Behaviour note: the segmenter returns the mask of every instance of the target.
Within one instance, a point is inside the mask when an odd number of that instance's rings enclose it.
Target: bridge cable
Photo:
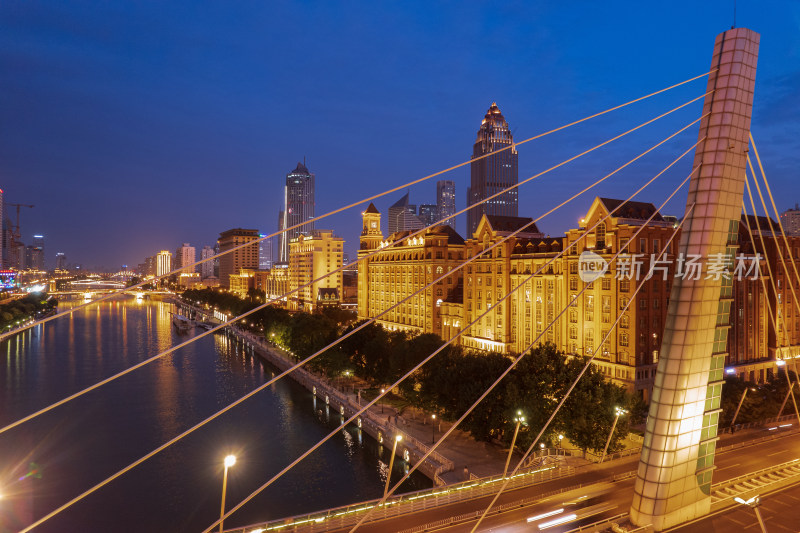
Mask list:
[[[315,357],[345,338],[346,337],[342,337],[335,342],[312,355],[263,384],[241,398],[233,402],[224,408],[195,425],[147,454],[111,476],[85,491],[68,502],[40,519],[23,530],[19,533],[25,533],[29,531],[79,501],[140,464],[170,446],[184,437],[235,407],[275,382],[279,379],[307,363]],[[155,356],[148,361],[154,360],[160,356],[175,350],[184,345],[221,328],[231,324],[237,320],[254,312],[262,308],[266,307],[267,303],[255,308],[208,331],[200,335],[196,336],[182,344],[172,348],[162,354]],[[682,128],[663,141],[657,144],[656,147],[664,143],[668,140],[674,137],[702,119],[703,117],[700,118],[690,123],[686,126]],[[581,154],[570,159],[570,161],[582,155],[611,142],[611,139],[586,151]],[[427,285],[430,286],[452,274],[452,271]],[[365,407],[365,409],[376,402],[384,396],[382,395],[377,397]],[[642,124],[621,135],[624,135],[642,127],[645,124]],[[562,206],[559,206],[548,211],[548,214],[552,212]],[[451,343],[460,333],[450,340]],[[612,139],[620,138],[620,134]],[[606,176],[599,181],[605,180],[608,176]],[[520,183],[509,188],[517,187]],[[651,119],[648,123],[658,119]],[[534,178],[530,178],[524,181],[529,181]],[[407,297],[408,300],[414,295]],[[550,168],[557,168],[559,165]],[[5,427],[0,432],[5,431]],[[427,359],[429,360],[434,354]],[[648,152],[653,149],[652,147]]]
[[[184,437],[256,394],[284,376],[310,361],[315,357],[343,339],[343,337],[292,367],[252,391],[179,435],[175,437],[103,481],[94,486],[24,529],[21,533],[28,531],[39,525],[107,484],[173,444]],[[184,345],[203,336],[229,324],[240,318],[249,314],[266,305],[264,304],[203,334],[197,336],[181,345]],[[674,137],[703,118],[700,117],[655,146],[659,146],[668,140]],[[452,274],[452,271],[428,285],[430,286]],[[368,406],[378,401],[382,395],[371,402]],[[548,214],[559,208],[557,207],[550,210]],[[174,347],[169,350],[173,351],[179,347]],[[597,182],[605,180],[607,176]],[[634,131],[637,127],[629,131]],[[608,142],[600,144],[598,147]]]
[[[775,283],[775,281],[767,252],[766,245],[758,217],[757,210],[749,183],[745,174],[745,183],[748,195],[754,214],[753,216],[756,226],[764,254],[771,286],[776,298],[776,303],[780,298]],[[787,327],[785,317],[780,308],[776,305],[774,311],[774,325],[776,333],[776,342],[780,344],[780,330],[778,322],[783,325],[784,342],[784,346],[788,347],[790,345],[788,328]],[[786,371],[786,377],[799,425],[800,423],[800,415],[793,391],[793,386],[790,380],[787,366]],[[768,305],[769,310],[772,306],[769,302],[768,291],[765,291],[765,295]],[[751,174],[753,171],[752,163],[750,164]],[[749,220],[748,222],[748,231],[749,229]],[[780,254],[780,248],[777,253]],[[796,369],[796,360],[795,362],[795,371]],[[748,164],[750,161],[748,156]],[[756,179],[754,173],[754,180]],[[767,219],[769,217],[767,212]]]
[[[84,303],[67,310],[31,323],[26,329],[75,312],[88,306],[107,300],[120,293],[129,292],[142,286],[180,272],[187,268],[192,268],[205,262],[217,259],[227,254],[311,223],[315,222],[357,206],[449,172],[485,158],[515,147],[546,136],[649,98],[709,75],[719,70],[713,69],[707,72],[605,110],[533,136],[505,147],[454,165],[445,169],[411,181],[402,185],[372,196],[368,197],[292,226],[283,229],[250,242],[239,245],[188,265],[183,266],[161,275],[145,280],[119,291],[113,292],[92,301]],[[17,333],[19,331],[0,333],[0,340]]]
[[[513,470],[505,479],[503,483],[470,532],[474,533],[507,486],[510,481],[534,449],[537,443],[551,423],[593,361],[598,351],[596,349],[587,360],[583,368],[555,409],[545,424],[539,432]],[[624,314],[629,308],[635,297],[644,285],[648,278],[646,277],[636,288],[631,298],[625,306],[598,346],[602,347]],[[693,210],[696,204],[692,204],[679,224],[674,230],[670,238],[660,252],[654,262],[660,260],[672,241],[680,230],[686,218]],[[670,196],[674,195],[699,168],[698,165],[692,172]],[[666,203],[669,198],[660,206],[659,211]],[[627,245],[633,240],[633,236]]]
[[[585,284],[584,286],[536,338],[525,351],[515,358],[509,367],[496,379],[461,417],[441,437],[429,451],[421,457],[418,461],[392,488],[374,508],[380,506],[416,469],[456,428],[521,360],[549,328],[553,326],[572,305],[588,288],[590,284]],[[692,171],[637,231],[631,237],[630,241],[624,246],[609,260],[609,264],[620,256],[622,252],[666,204],[686,183],[699,167],[695,167]],[[531,446],[531,450],[548,426],[588,368],[597,352],[595,351],[587,361],[583,369],[571,386]],[[370,509],[350,531],[352,533],[357,530],[371,512]],[[610,214],[601,219],[581,235],[578,240],[586,235],[600,223],[610,216]],[[532,274],[511,292],[515,291],[526,283],[543,269],[539,269],[536,273]],[[519,467],[519,463],[514,470],[506,480],[500,490],[504,489],[510,479],[516,472]],[[571,247],[567,248],[547,263],[551,263]],[[608,336],[607,334],[599,345],[601,346]]]
[[[776,340],[777,348],[781,348],[781,342],[779,333],[780,331],[772,306],[769,300],[769,291],[763,275],[759,275],[759,279],[761,284],[770,322],[776,333]],[[746,205],[743,198],[742,205],[743,211],[746,221],[746,225],[754,255],[757,258],[756,254],[758,250],[749,222]],[[800,417],[794,397],[793,392],[793,388],[794,384],[791,382],[787,371],[786,376],[789,389],[788,393],[779,413],[782,414],[783,408],[790,394],[792,396],[794,408],[797,416]],[[768,262],[768,257],[765,250],[764,256],[765,262]],[[753,214],[754,220],[757,219],[757,214]],[[786,346],[785,341],[782,345]],[[780,369],[777,373],[780,374]]]
[[[445,348],[496,307],[512,295],[521,287],[550,264],[567,252],[570,248],[567,247],[543,265],[495,303],[465,326],[444,344],[410,370],[396,382],[385,389],[391,391],[412,374]],[[436,448],[480,402],[519,361],[520,356],[493,385],[489,387],[470,409],[442,437],[381,500],[375,507],[380,506],[402,483]],[[224,519],[240,508],[308,456],[320,446],[339,432],[338,427],[312,447],[237,505],[229,510]],[[587,235],[601,222],[607,219],[618,209],[664,173],[699,144],[699,140],[663,170],[645,184],[625,201],[620,204],[593,226],[585,231],[576,241],[581,239]],[[378,402],[386,393],[382,393],[344,422],[344,426],[349,424],[374,404]],[[594,184],[569,199],[567,203],[593,186]],[[568,305],[554,321],[558,319],[570,306]],[[206,531],[210,531],[218,522],[209,527]],[[614,171],[618,171],[629,163]],[[695,123],[705,117],[700,117]],[[508,239],[507,237],[496,244]],[[687,177],[683,184],[690,178]]]
[[[384,250],[380,248],[359,258],[347,265],[343,265],[325,274],[262,304],[236,317],[230,319],[200,334],[195,336],[111,376],[1,428],[0,434],[5,432],[85,394],[171,353],[199,339],[209,335],[237,321],[310,286],[315,283],[345,269],[355,263],[363,261],[380,253]],[[492,195],[430,225],[415,231],[392,243],[393,246],[423,233],[441,222],[462,214],[472,208],[488,201],[535,179],[604,146],[613,142],[682,108],[706,96],[701,95],[630,129],[544,170],[522,181]],[[694,121],[655,147],[657,147],[692,125],[698,121]]]

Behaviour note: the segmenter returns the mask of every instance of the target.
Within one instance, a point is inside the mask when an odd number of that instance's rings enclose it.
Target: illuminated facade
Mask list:
[[[441,180],[437,182],[437,191],[436,195],[437,203],[437,219],[440,220],[455,214],[456,210],[455,205],[455,182],[450,180]],[[441,223],[447,224],[456,230],[456,225],[455,218],[451,218]]]
[[[254,270],[258,269],[259,253],[258,238],[259,232],[254,229],[247,229],[235,228],[221,233],[217,243],[219,247],[220,253],[230,250],[242,245],[247,245],[219,257],[219,270],[220,286],[226,289],[230,288],[230,275],[236,273],[242,269],[249,269]]]
[[[467,204],[472,205],[518,183],[518,154],[513,145],[513,138],[508,125],[495,102],[490,107],[481,123],[473,149],[470,186],[467,192]],[[468,210],[467,234],[472,235],[477,230],[478,224],[484,214],[516,217],[518,213],[518,193],[516,188]],[[479,159],[477,158],[500,150],[504,151]]]
[[[249,289],[250,289],[255,287],[254,278],[255,270],[251,269],[239,269],[237,272],[229,276],[229,292],[235,294],[241,298],[247,298]]]
[[[172,269],[172,254],[166,250],[161,250],[155,257],[155,275],[159,277],[163,276],[169,273]]]
[[[214,276],[214,260],[209,258],[215,256],[214,251],[212,247],[208,246],[204,246],[201,252],[201,259],[203,262],[199,265],[200,269],[201,278],[204,279],[209,278]]]
[[[342,284],[342,271],[332,272],[342,266],[343,258],[343,239],[334,235],[332,230],[314,230],[311,235],[300,235],[290,243],[289,258],[289,290],[298,290],[288,297],[288,308],[292,310],[300,310],[309,311],[313,310],[323,301],[326,307],[333,305],[330,290],[324,293],[326,297],[322,300],[319,296],[322,289],[335,289],[337,297],[343,293]]]
[[[477,256],[489,247],[496,245],[492,250],[480,256],[467,266],[464,276],[463,309],[464,325],[474,322],[479,315],[488,310],[487,315],[481,318],[462,335],[461,342],[465,347],[504,353],[513,352],[514,340],[512,336],[511,298],[500,301],[502,296],[511,291],[511,256],[517,242],[523,240],[541,238],[541,234],[531,218],[490,215],[483,215],[472,237],[465,242],[465,257],[470,258]],[[500,244],[501,240],[516,231],[520,232]]]
[[[190,274],[195,272],[195,266],[185,266],[188,265],[192,265],[196,260],[195,248],[188,243],[184,243],[176,249],[175,256],[175,263],[174,268],[181,268],[181,273]]]
[[[796,204],[795,205],[794,209],[788,209],[780,215],[780,221],[787,235],[800,236],[800,205]]]
[[[281,234],[280,249],[280,262],[288,262],[290,242],[302,234],[310,234],[314,229],[314,222],[303,223],[314,218],[315,208],[315,175],[308,170],[304,164],[298,162],[297,167],[286,176],[286,183],[284,191],[284,209],[282,213],[281,229],[290,228]],[[302,226],[291,228],[297,224],[303,224]]]
[[[358,319],[375,317],[387,311],[377,322],[388,329],[442,335],[441,305],[461,289],[461,271],[445,277],[430,288],[389,311],[392,306],[421,289],[459,265],[463,259],[464,241],[449,225],[436,226],[415,237],[399,242],[413,232],[400,232],[391,234],[384,241],[380,227],[380,215],[372,203],[362,215],[361,245],[358,254],[360,259],[375,251],[380,251],[370,258],[359,261],[358,284]]]

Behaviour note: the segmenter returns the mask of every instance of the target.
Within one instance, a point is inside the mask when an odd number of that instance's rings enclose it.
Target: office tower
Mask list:
[[[259,238],[262,239],[259,243],[259,270],[267,270],[272,268],[273,260],[273,241],[272,237],[266,238],[266,235],[260,233]]]
[[[56,264],[55,268],[58,270],[66,270],[66,264],[67,266],[66,258],[65,254],[62,252],[60,252],[56,254]]]
[[[214,276],[214,259],[207,260],[215,255],[214,250],[211,246],[204,246],[201,252],[201,258],[204,262],[200,266],[201,278],[204,279]]]
[[[284,206],[282,224],[282,228],[292,228],[281,234],[280,260],[284,262],[288,261],[289,247],[290,241],[303,233],[310,234],[314,228],[313,222],[302,224],[314,218],[315,196],[315,175],[309,172],[305,165],[298,162],[297,167],[286,176],[286,184],[284,194]],[[292,227],[302,223],[301,227]]]
[[[508,124],[494,102],[487,112],[478,131],[473,150],[470,187],[467,192],[467,200],[468,206],[484,200],[509,187],[518,183],[518,154],[513,145],[513,139]],[[472,237],[483,214],[518,217],[518,194],[516,188],[472,208],[468,212],[467,238]]]
[[[437,182],[437,193],[436,197],[437,205],[437,221],[452,215],[456,212],[455,205],[455,185],[454,181],[448,180],[441,180]],[[455,229],[456,227],[454,217],[442,222],[449,225]]]
[[[290,242],[289,267],[289,290],[294,292],[288,298],[288,309],[293,310],[311,311],[321,307],[339,306],[342,293],[342,271],[337,271],[342,265],[344,240],[334,234],[332,230],[315,230],[309,235],[301,235]]]
[[[409,203],[409,194],[408,192],[389,208],[388,213],[388,229],[390,235],[397,232],[421,229],[424,225],[416,215],[416,205]]]
[[[33,235],[33,244],[26,248],[26,265],[28,269],[43,271],[45,267],[44,246],[44,237],[41,235]]]
[[[0,225],[2,225],[2,228],[0,228],[0,268],[6,268],[6,237],[4,213],[4,193],[2,189],[0,189]]]
[[[226,289],[230,288],[230,275],[239,273],[240,269],[258,269],[259,255],[258,236],[259,230],[236,228],[221,233],[217,242],[220,254],[238,247],[242,247],[223,255],[219,259],[219,272],[220,286]]]
[[[161,250],[156,256],[156,276],[162,276],[168,274],[172,269],[172,254],[166,250]]]
[[[794,208],[786,211],[780,215],[780,221],[786,234],[789,235],[800,236],[800,205],[796,204]]]
[[[195,248],[188,243],[184,243],[176,249],[175,258],[176,263],[173,268],[182,268],[181,273],[185,273],[187,274],[195,272],[195,266],[187,266],[193,264],[196,260],[196,253]]]
[[[438,209],[437,205],[427,204],[420,204],[418,211],[418,217],[422,224],[427,227],[437,222],[438,218]]]

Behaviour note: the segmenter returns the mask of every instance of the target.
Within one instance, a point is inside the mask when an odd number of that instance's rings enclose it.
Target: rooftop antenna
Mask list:
[[[734,0],[734,11],[733,24],[730,29],[734,29],[736,26],[736,16],[737,4],[737,0]]]

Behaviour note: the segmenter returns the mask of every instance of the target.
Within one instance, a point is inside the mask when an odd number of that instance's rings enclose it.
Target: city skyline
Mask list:
[[[706,71],[708,45],[734,19],[730,2],[710,2],[684,13],[689,3],[658,10],[629,2],[617,9],[588,5],[577,14],[556,6],[493,10],[470,6],[458,11],[428,6],[420,17],[416,5],[396,9],[390,16],[408,25],[404,32],[395,30],[382,9],[371,7],[357,12],[335,13],[326,6],[188,10],[178,7],[87,8],[75,3],[44,8],[31,5],[3,6],[0,11],[8,29],[2,37],[10,76],[0,106],[6,121],[0,152],[6,201],[37,205],[23,214],[22,235],[44,234],[48,240],[46,264],[53,265],[58,251],[76,263],[112,270],[186,241],[202,247],[228,227],[252,227],[267,235],[280,205],[281,176],[303,155],[325,183],[319,183],[317,215],[353,201],[354,191],[366,196],[470,159],[465,146],[474,141],[475,117],[496,100],[511,121],[514,139],[522,139]],[[800,9],[790,2],[760,6],[739,1],[737,22],[763,34],[752,127],[769,175],[784,200],[781,211],[793,207],[798,130],[794,107],[786,104],[796,99],[800,42],[794,24]],[[568,139],[562,136],[520,147],[520,180],[638,123],[639,117],[655,115],[703,92],[701,82],[672,100],[641,104],[623,118],[589,123]],[[591,161],[578,164],[545,181],[520,188],[520,216],[539,216],[547,202],[557,201],[559,178],[583,183],[644,148],[627,140]],[[664,153],[628,172],[598,193],[615,197],[614,191],[638,182],[691,142],[694,130],[665,147]],[[352,257],[359,229],[357,218],[346,212],[322,223],[341,234]],[[291,25],[270,22],[304,20],[317,38],[272,52],[287,41]],[[579,207],[538,224],[544,233],[557,235],[573,225]],[[441,177],[456,182],[456,209],[464,208],[470,170],[463,168]],[[651,135],[654,141],[699,116],[699,107],[688,107],[686,113]],[[413,189],[414,198],[431,198],[436,185],[433,179]],[[326,89],[303,83],[297,72],[317,73]],[[210,19],[220,31],[190,47]],[[345,51],[363,42],[373,43],[362,57],[350,57]],[[682,200],[675,200],[664,212],[682,215]],[[91,242],[118,242],[120,246],[91,250]],[[374,202],[384,214],[393,199],[385,197]],[[651,43],[646,51],[630,44],[645,38]],[[485,33],[493,36],[478,47],[474,36]],[[391,50],[389,65],[378,61]],[[689,172],[684,164],[672,177]],[[215,194],[228,186],[235,194]]]

